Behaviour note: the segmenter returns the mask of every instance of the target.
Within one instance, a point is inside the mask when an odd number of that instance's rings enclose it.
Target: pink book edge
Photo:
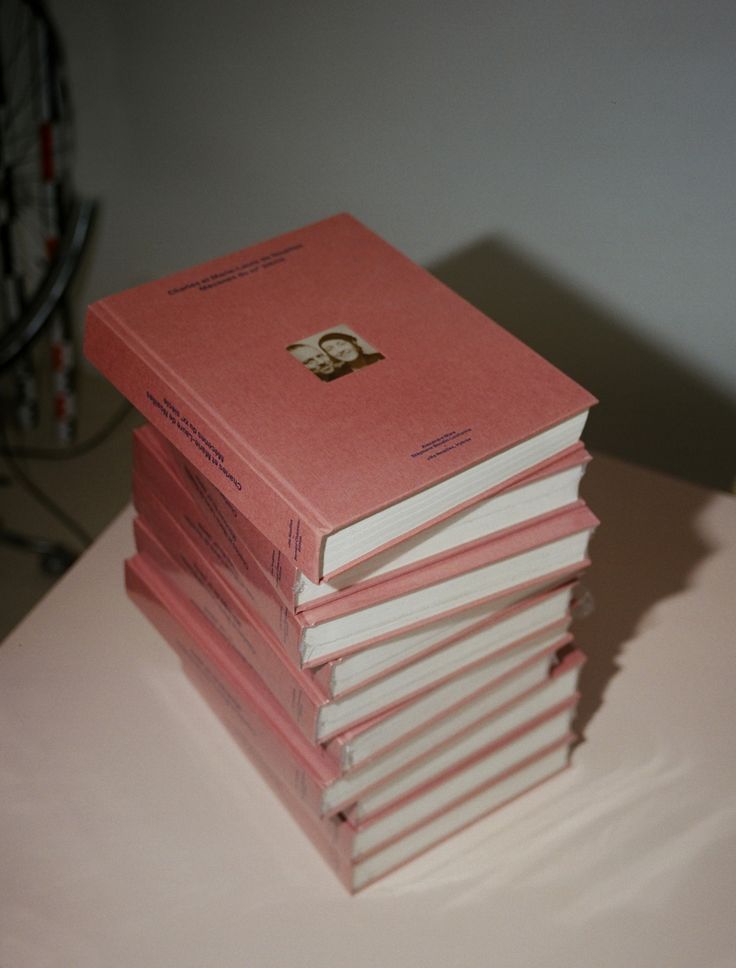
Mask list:
[[[478,750],[459,759],[450,766],[397,796],[370,815],[359,818],[353,807],[345,811],[346,818],[356,827],[369,826],[403,805],[439,786],[502,749],[511,746],[526,735],[562,713],[569,710],[572,716],[581,695],[575,690],[566,698],[548,707],[514,728],[501,734]],[[485,786],[488,781],[484,781],[480,786]],[[464,795],[458,799],[465,799]]]
[[[295,789],[300,795],[310,792],[305,798],[319,812],[322,791],[339,773],[334,759],[321,747],[311,743],[295,727],[292,720],[273,696],[253,669],[216,630],[206,624],[202,616],[168,582],[143,552],[126,561],[125,576],[127,594],[147,617],[180,658],[204,673],[204,669],[217,678],[223,677],[237,692],[240,710],[248,716],[248,729],[253,737],[259,737],[266,751],[262,753],[269,761],[279,764],[279,772],[294,779]]]
[[[422,588],[428,588],[440,582],[484,567],[549,544],[578,532],[594,530],[600,522],[581,499],[572,505],[518,526],[445,556],[440,560],[400,575],[390,582],[353,592],[350,596],[350,607],[346,612],[329,604],[318,606],[300,614],[305,627],[315,626],[348,612],[352,614],[379,603]]]
[[[245,570],[237,568],[232,556],[210,532],[203,521],[201,513],[186,491],[177,484],[175,488],[167,489],[168,480],[149,468],[134,467],[132,489],[134,507],[154,531],[165,537],[164,544],[179,544],[181,532],[222,581],[252,614],[253,620],[263,628],[263,634],[273,639],[283,649],[295,667],[300,668],[300,647],[302,627],[294,613],[287,609],[255,563],[244,559]]]
[[[271,764],[258,755],[243,732],[243,725],[231,712],[223,720],[225,726],[244,751],[271,789],[280,799],[292,817],[348,890],[354,892],[352,846],[354,828],[341,817],[318,818],[306,809],[304,803],[273,769]],[[361,886],[361,890],[458,833],[538,786],[555,774],[535,782],[501,803],[413,853]],[[129,588],[131,596],[163,635],[169,638],[159,624],[167,614],[167,609],[157,604],[145,590],[141,591],[133,586]],[[208,703],[221,702],[221,697],[196,667],[185,661],[184,667],[190,680]],[[550,751],[551,747],[539,751],[491,780],[488,787],[521,770],[542,758]],[[134,558],[129,564],[133,570],[141,565]],[[390,841],[394,843],[409,831],[404,831]],[[381,843],[371,854],[383,849],[389,844]],[[428,823],[439,813],[420,822]],[[479,794],[477,789],[467,797]],[[554,744],[558,749],[564,742]]]
[[[572,636],[560,625],[558,638],[552,643],[539,649],[502,674],[494,676],[435,715],[374,750],[370,756],[357,763],[346,762],[347,750],[351,741],[380,721],[402,710],[431,690],[483,667],[495,664],[496,656],[491,655],[453,672],[445,679],[431,686],[428,690],[416,694],[398,705],[382,711],[373,717],[343,731],[325,741],[325,750],[339,762],[344,773],[363,767],[397,747],[399,743],[414,737],[443,717],[453,714],[468,702],[473,701],[486,692],[493,691],[507,684],[520,674],[547,657],[551,662],[556,654],[572,642]]]
[[[573,589],[577,582],[580,572],[576,569],[574,577],[550,585],[546,583],[540,586],[535,583],[529,585],[523,598],[497,612],[482,618],[471,625],[458,631],[451,632],[443,639],[412,655],[402,659],[363,680],[357,685],[338,690],[333,685],[335,671],[347,656],[341,656],[312,669],[315,678],[322,686],[327,693],[335,698],[341,698],[359,690],[388,675],[396,672],[403,668],[485,628],[489,629],[496,625],[558,593],[566,587]],[[502,646],[494,655],[500,655],[506,646]],[[537,630],[529,635],[538,634]]]
[[[570,745],[575,740],[575,734],[569,730],[565,735],[518,761],[513,765],[450,802],[415,823],[411,824],[362,853],[353,858],[354,863],[368,858],[399,841],[409,834],[432,822],[433,820],[525,768],[554,750]],[[360,825],[360,829],[368,828],[404,803],[403,800],[393,804],[383,813],[375,815],[363,824]],[[437,787],[449,779],[450,773],[456,771],[449,771],[428,784],[428,788]],[[424,792],[424,790],[414,792],[405,799],[410,800]],[[461,769],[467,769],[467,764]]]
[[[340,655],[347,655],[369,646],[501,597],[512,589],[496,591],[483,599],[461,604],[436,615],[426,616],[397,630],[377,634],[332,653],[325,658],[319,657],[304,661],[301,655],[301,632],[305,620],[285,609],[268,582],[264,586],[262,573],[253,565],[261,578],[260,582],[249,582],[248,587],[258,598],[250,606],[242,599],[242,591],[229,580],[229,571],[216,559],[211,548],[203,547],[182,525],[173,512],[175,507],[185,519],[187,507],[196,515],[196,505],[181,485],[177,486],[168,505],[164,505],[156,491],[156,484],[140,478],[136,472],[134,479],[134,502],[147,521],[158,531],[162,524],[166,535],[173,536],[175,530],[179,541],[185,540],[216,569],[223,584],[229,588],[228,594],[236,596],[249,621],[261,629],[261,634],[280,643],[294,663],[307,669],[317,667]],[[445,558],[430,569],[417,570],[403,585],[397,582],[396,593],[408,593],[424,586],[426,581],[436,583],[464,572],[466,566],[480,566],[536,546],[535,537],[549,542],[585,526],[592,527],[597,520],[580,501],[570,509],[555,513],[553,521],[540,521],[533,527],[525,526],[505,535],[501,540],[490,539],[473,552]],[[549,583],[561,583],[587,566],[587,560],[575,565],[573,569],[563,569],[513,587],[518,591]],[[326,698],[331,693],[324,672],[316,682]]]
[[[263,681],[266,687],[309,741],[316,741],[317,719],[319,709],[326,699],[308,674],[301,672],[292,665],[285,654],[263,636],[258,628],[251,624],[246,638],[252,649],[244,651],[241,640],[244,636],[242,632],[232,636],[227,633],[232,624],[227,619],[229,611],[217,595],[191,577],[184,592],[182,583],[189,573],[180,562],[176,561],[171,552],[162,546],[160,540],[143,519],[137,518],[133,524],[137,550],[154,563],[159,571],[164,573],[171,584],[182,595],[193,602],[193,607],[205,613],[214,604],[217,609],[226,609],[220,617],[223,627],[217,630],[227,639],[230,645]],[[212,618],[208,615],[207,620],[212,626]]]
[[[420,857],[476,824],[482,822],[497,812],[512,804],[520,798],[532,792],[568,769],[570,765],[569,760],[564,766],[549,773],[542,778],[531,783],[520,791],[512,795],[480,814],[454,828],[448,833],[440,837],[406,857],[402,858],[400,862],[382,871],[379,875],[364,882],[359,889],[361,891]],[[554,747],[538,753],[531,761],[524,764],[514,772],[519,772],[523,769],[542,759],[547,755],[561,749],[567,743],[561,742]],[[500,777],[499,782],[506,778]]]
[[[414,767],[437,754],[486,722],[503,715],[515,706],[527,702],[536,694],[544,692],[558,676],[582,667],[585,661],[585,655],[578,650],[574,650],[552,668],[546,678],[513,697],[459,729],[420,755],[405,760],[400,767],[382,777],[380,781],[366,786],[360,793],[360,797],[372,792],[393,779],[406,768]],[[405,742],[429,728],[440,719],[477,698],[496,687],[498,683],[493,683],[488,687],[479,690],[451,710],[434,717],[419,728],[409,732],[401,738],[401,742]],[[347,796],[342,802],[336,802],[325,814],[332,815],[343,811],[350,818],[352,802]],[[545,653],[552,659],[563,646],[557,643]],[[498,736],[497,742],[501,743],[512,736],[512,730],[507,730]],[[526,668],[539,661],[540,657],[536,655],[522,665]],[[515,675],[521,670],[521,666],[514,670]],[[396,744],[389,748],[395,748]]]
[[[237,537],[248,550],[282,600],[292,609],[298,612],[306,611],[348,596],[359,590],[383,583],[454,554],[468,546],[488,540],[488,536],[436,554],[381,575],[355,583],[322,598],[318,602],[296,603],[294,591],[299,578],[298,569],[236,508],[205,478],[194,478],[197,472],[183,454],[150,425],[134,430],[134,462],[143,467],[144,460],[160,462],[186,491],[192,500],[196,500],[194,489],[224,533],[234,532],[230,540],[235,555]],[[441,517],[439,521],[448,520],[474,504],[577,466],[585,467],[591,458],[581,442],[523,472]],[[386,547],[397,547],[425,529],[421,526]],[[381,552],[381,548],[355,562],[365,561]],[[218,504],[224,504],[229,512],[229,520],[225,519],[226,512]]]
[[[577,465],[587,465],[592,459],[582,442],[579,441],[552,457],[545,459],[516,475],[441,514],[406,533],[375,548],[369,553],[354,560],[344,567],[333,571],[323,576],[322,582],[331,581],[372,557],[395,547],[417,535],[422,531],[435,526],[489,498],[532,482]],[[397,570],[396,574],[414,570],[455,552],[451,550],[432,557],[424,561]],[[367,585],[387,580],[389,576],[364,583]],[[482,538],[476,543],[481,543],[490,538]]]
[[[282,601],[270,578],[244,541],[242,551],[233,549],[234,558],[223,551],[227,559],[224,563],[215,557],[211,548],[207,549],[208,558],[239,595],[245,585],[251,597],[256,594],[260,615],[267,619],[269,626],[290,652],[299,648],[301,629],[322,623],[439,582],[512,555],[520,547],[526,550],[539,542],[554,540],[575,518],[574,510],[582,507],[582,501],[574,504],[512,527],[480,541],[470,543],[428,561],[423,566],[400,570],[393,580],[363,584],[325,602],[315,603],[311,609],[300,613],[284,612]],[[186,518],[188,513],[195,517],[201,528],[207,529],[201,518],[202,511],[189,490],[156,445],[156,437],[151,433],[138,435],[135,446],[134,495],[148,498],[149,518],[172,515],[177,519]],[[551,517],[560,527],[544,523]],[[588,522],[591,527],[598,521],[589,515]],[[238,568],[237,554],[242,560],[243,568]],[[364,643],[357,643],[350,651],[361,648]],[[516,541],[512,536],[518,531],[521,536]],[[158,505],[158,511],[152,506],[151,501]],[[163,493],[168,497],[164,506]],[[316,659],[311,665],[322,663]]]

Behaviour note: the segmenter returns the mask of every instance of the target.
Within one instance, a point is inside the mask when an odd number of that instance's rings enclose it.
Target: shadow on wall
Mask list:
[[[580,686],[582,697],[575,726],[582,736],[603,701],[609,683],[620,669],[620,657],[657,603],[677,594],[687,584],[690,573],[711,550],[698,534],[697,518],[708,495],[682,481],[675,481],[663,492],[660,481],[630,464],[642,464],[715,488],[730,489],[733,482],[733,430],[736,425],[736,404],[678,362],[673,361],[634,332],[630,324],[541,269],[506,240],[491,237],[429,268],[435,276],[596,394],[601,402],[592,412],[583,437],[589,447],[632,463],[603,458],[593,461],[583,480],[583,495],[602,522],[592,544],[593,567],[585,579],[596,603],[592,616],[575,624],[576,639],[588,656]]]
[[[620,318],[540,268],[507,240],[489,237],[430,267],[431,273],[593,392],[601,402],[592,412],[584,437],[589,447],[699,483],[724,490],[732,489],[735,471],[733,445],[736,422],[736,400],[730,399],[700,376],[675,361],[634,331],[624,318]]]

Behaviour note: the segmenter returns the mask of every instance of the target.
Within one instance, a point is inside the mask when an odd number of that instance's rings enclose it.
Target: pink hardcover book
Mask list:
[[[346,656],[309,668],[310,675],[328,699],[339,699],[463,637],[485,635],[493,638],[500,649],[560,619],[567,610],[571,585],[556,572],[554,577],[535,585],[527,583],[512,592],[365,647]],[[222,608],[230,607],[236,616],[245,608],[242,619],[247,624],[257,624],[272,647],[280,651],[286,644],[286,655],[297,665],[297,648],[289,648],[288,627],[289,616],[260,571],[256,568],[239,575],[218,540],[197,515],[198,508],[186,502],[180,506],[174,493],[162,488],[166,481],[142,481],[136,468],[133,491],[136,507],[169,550],[176,549],[188,560],[179,525],[208,566],[229,586],[219,596]],[[157,498],[164,492],[166,496],[165,508]],[[203,563],[200,573],[209,574]]]
[[[252,611],[248,611],[210,568],[183,532],[172,533],[164,544],[140,517],[135,523],[136,546],[251,665],[277,700],[309,739],[324,742],[349,728],[455,677],[493,657],[495,663],[488,669],[493,678],[500,678],[531,655],[541,652],[564,633],[569,621],[567,611],[571,589],[566,586],[529,603],[528,607],[538,618],[522,637],[499,647],[495,638],[480,630],[479,634],[454,639],[445,647],[350,695],[334,700],[328,697],[321,682],[308,670],[297,670]]]
[[[552,629],[551,634],[543,633],[530,639],[517,650],[511,649],[503,656],[493,656],[462,671],[457,675],[410,700],[332,738],[324,747],[339,766],[342,773],[364,775],[372,771],[376,763],[383,764],[392,757],[404,765],[411,761],[407,751],[410,747],[418,755],[456,734],[462,724],[466,724],[486,715],[494,715],[544,683],[559,652],[567,648],[572,639],[570,634],[561,629]],[[509,668],[507,659],[514,662]]]
[[[338,215],[281,237],[99,301],[88,309],[85,340],[87,356],[138,408],[285,555],[316,583],[472,502],[491,489],[577,443],[593,397],[350,216]]]
[[[426,826],[494,785],[508,773],[533,760],[542,752],[570,742],[573,736],[570,730],[570,723],[575,711],[576,698],[564,706],[531,724],[499,746],[490,747],[479,754],[473,761],[435,778],[428,787],[414,792],[407,800],[394,804],[383,815],[374,816],[355,827],[353,817],[346,818],[353,828],[351,855],[354,863],[383,854],[395,844],[404,842],[416,832],[421,832]]]
[[[477,543],[460,554],[448,556],[397,581],[351,596],[345,601],[334,601],[307,615],[294,615],[274,592],[273,586],[245,545],[235,555],[197,503],[164,463],[148,459],[149,453],[138,446],[135,452],[134,482],[133,489],[136,506],[150,522],[157,522],[169,536],[175,519],[234,592],[255,609],[272,634],[278,637],[291,657],[301,666],[313,667],[322,663],[323,680],[334,696],[366,682],[371,675],[354,676],[352,668],[365,663],[365,658],[342,661],[339,667],[329,661],[330,655],[353,652],[381,639],[394,638],[406,626],[420,626],[435,619],[440,604],[439,615],[458,615],[455,605],[463,605],[462,614],[447,625],[467,627],[487,615],[506,607],[538,590],[560,582],[571,566],[570,557],[561,569],[542,562],[535,574],[520,570],[512,583],[514,589],[499,598],[483,577],[473,576],[475,592],[471,594],[457,581],[458,589],[455,595],[428,593],[429,601],[424,603],[416,592],[428,584],[438,584],[463,574],[465,566],[485,562],[485,571],[496,571],[491,566],[501,544],[482,546],[487,549],[480,558],[481,546]],[[406,598],[391,603],[398,618],[385,636],[374,633],[360,641],[361,625],[353,633],[351,642],[346,637],[304,661],[305,639],[325,631],[326,627],[312,629],[311,615],[320,616],[327,622],[352,613],[346,602],[365,608],[367,603],[380,606],[392,589]],[[372,675],[378,675],[418,654],[423,638],[416,635],[417,643],[402,639],[393,650],[398,657],[391,662],[388,648],[382,649],[387,657]],[[410,607],[413,600],[424,606],[421,621],[412,621]],[[584,563],[573,555],[572,567],[576,569]],[[377,608],[371,610],[374,630]],[[527,551],[534,532],[528,531]],[[474,603],[478,604],[477,615],[471,610]],[[367,614],[363,612],[355,618],[361,621]]]
[[[188,493],[198,510],[202,527],[210,533],[210,539],[218,545],[220,556],[235,577],[240,573],[248,581],[254,566],[259,567],[286,605],[293,611],[301,611],[339,598],[344,601],[354,591],[392,580],[397,575],[456,553],[463,547],[482,541],[492,535],[555,511],[577,500],[579,481],[590,458],[582,444],[578,444],[532,471],[525,472],[466,509],[451,515],[433,527],[424,529],[338,575],[333,581],[313,583],[248,521],[226,497],[216,488],[174,447],[150,425],[134,430],[134,468],[168,496],[175,492],[174,478]]]
[[[542,656],[526,662],[506,689],[488,690],[466,700],[460,708],[402,739],[385,755],[374,758],[369,766],[346,772],[330,751],[310,743],[295,728],[255,673],[215,630],[208,627],[191,607],[173,591],[145,558],[138,556],[126,564],[126,582],[129,593],[144,609],[179,654],[209,680],[219,699],[215,706],[222,716],[223,704],[238,715],[249,732],[259,737],[267,724],[268,758],[274,768],[287,779],[292,778],[295,792],[318,814],[333,814],[352,804],[358,804],[363,819],[384,810],[387,802],[405,797],[407,793],[463,759],[468,759],[477,751],[514,734],[519,728],[567,702],[575,691],[583,656],[561,640]],[[384,790],[382,799],[371,803],[362,799],[377,788]]]
[[[270,768],[252,752],[251,738],[229,710],[225,710],[224,723],[286,807],[349,892],[354,893],[362,890],[473,824],[502,808],[511,806],[516,799],[556,776],[569,766],[569,751],[573,734],[558,735],[571,714],[563,711],[561,719],[552,723],[557,737],[547,742],[538,739],[532,752],[525,755],[521,752],[513,765],[445,805],[432,810],[431,805],[419,804],[426,814],[421,821],[412,823],[402,812],[411,810],[412,804],[401,804],[396,811],[396,824],[403,829],[392,832],[392,812],[356,828],[343,814],[317,819],[305,810],[302,803]],[[206,700],[217,702],[208,683],[200,678],[196,669],[188,668],[187,674]],[[430,798],[434,791],[430,789],[426,793]],[[438,783],[438,793],[443,793]]]
[[[292,766],[301,758],[278,741],[279,723],[242,715],[198,661],[191,661],[187,645],[187,635],[157,597],[150,584],[145,564],[135,560],[127,564],[128,585],[131,596],[183,657],[186,671],[203,696],[219,711],[221,718],[298,823],[350,891],[359,890],[458,831],[556,774],[566,766],[570,733],[561,734],[570,716],[571,705],[565,702],[511,735],[504,744],[494,743],[463,768],[453,769],[435,778],[431,783],[364,823],[349,820],[343,815],[320,817],[313,812],[305,795],[307,789],[301,766]]]
[[[287,654],[297,660],[297,648],[288,649],[289,616],[263,571],[254,564],[245,545],[239,553],[239,565],[219,530],[212,527],[212,519],[204,513],[203,508],[181,484],[178,478],[170,479],[167,464],[154,458],[142,443],[145,438],[138,438],[135,454],[134,492],[136,503],[148,521],[170,536],[173,523],[167,519],[171,513],[210,564],[230,586],[232,590],[254,609],[272,634],[286,637]],[[563,576],[556,572],[553,578],[545,574],[537,584],[526,582],[513,591],[416,628],[361,649],[341,658],[326,661],[314,671],[315,677],[330,698],[337,698],[359,688],[464,634],[476,633],[483,622],[493,623],[519,602],[527,602],[537,594],[560,583]],[[531,625],[510,630],[506,642],[518,639],[533,629]],[[165,498],[165,509],[159,505],[158,497]],[[298,623],[297,619],[290,623],[293,629]],[[164,537],[165,544],[173,538]],[[494,632],[502,632],[498,625]]]
[[[294,613],[286,608],[257,564],[243,553],[242,560],[248,570],[237,569],[186,490],[164,476],[144,479],[137,470],[132,487],[136,508],[160,532],[165,544],[182,543],[182,530],[240,602],[255,612],[297,665],[309,668],[432,623],[504,597],[521,598],[535,589],[558,583],[587,565],[587,542],[597,520],[582,502],[466,548],[453,555],[398,576],[395,580],[354,592],[347,600],[336,599],[308,612]]]

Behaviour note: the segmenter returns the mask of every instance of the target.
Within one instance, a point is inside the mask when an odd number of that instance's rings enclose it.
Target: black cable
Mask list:
[[[102,443],[122,422],[133,408],[130,403],[125,402],[123,406],[118,410],[102,428],[86,440],[74,445],[56,449],[52,448],[17,446],[9,443],[4,432],[0,438],[0,455],[9,458],[48,460],[68,460],[84,455]]]
[[[6,449],[4,455],[12,475],[36,500],[43,507],[65,527],[81,544],[83,548],[87,548],[92,542],[92,538],[78,522],[54,501],[28,477],[16,461],[14,455],[9,452],[4,422],[0,415],[0,441]]]
[[[18,533],[5,528],[0,528],[0,541],[4,544],[19,548],[34,553],[39,556],[42,569],[49,575],[61,576],[76,560],[78,555],[59,542],[55,542],[45,538]]]
[[[49,268],[43,281],[18,320],[12,323],[0,337],[0,370],[5,369],[19,356],[26,351],[43,331],[60,300],[77,272],[89,233],[95,210],[94,202],[79,199],[75,204],[67,229],[61,241],[59,251]]]

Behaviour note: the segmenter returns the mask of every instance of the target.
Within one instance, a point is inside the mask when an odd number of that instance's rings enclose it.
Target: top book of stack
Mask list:
[[[593,396],[354,219],[344,213],[236,253],[100,300],[88,310],[85,347],[89,360],[313,583],[337,574],[555,458],[579,440]]]

